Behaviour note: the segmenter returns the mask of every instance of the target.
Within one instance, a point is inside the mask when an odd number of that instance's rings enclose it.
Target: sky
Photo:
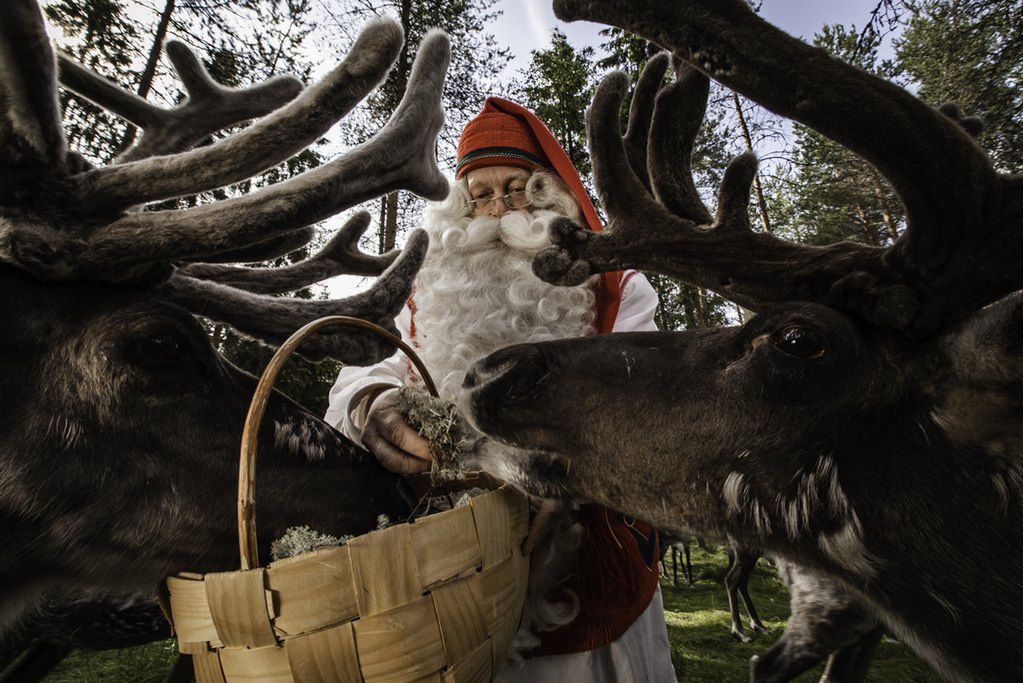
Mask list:
[[[598,32],[604,25],[585,22],[564,23],[554,17],[551,0],[500,0],[495,7],[503,13],[493,24],[492,29],[499,44],[512,47],[514,58],[509,66],[513,75],[529,64],[530,51],[549,47],[552,29],[557,28],[566,34],[570,43],[575,47],[598,46],[603,41]],[[854,24],[860,29],[868,20],[871,12],[877,4],[877,0],[764,0],[760,14],[775,25],[795,36],[808,39],[826,23]],[[882,51],[881,57],[890,57],[890,52]]]

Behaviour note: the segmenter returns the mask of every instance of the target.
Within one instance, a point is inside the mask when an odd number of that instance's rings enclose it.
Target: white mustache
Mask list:
[[[532,212],[517,209],[498,218],[487,216],[467,218],[464,226],[453,226],[444,231],[441,240],[444,247],[455,252],[464,253],[476,253],[501,242],[513,249],[527,253],[535,253],[550,245],[548,226],[552,219],[561,215],[552,211],[540,210]]]

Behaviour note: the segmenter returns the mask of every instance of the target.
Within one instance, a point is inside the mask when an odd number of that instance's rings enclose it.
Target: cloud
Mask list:
[[[533,35],[533,39],[537,49],[542,49],[548,45],[553,27],[553,23],[548,14],[550,7],[550,3],[545,0],[526,0],[524,3],[531,31]]]

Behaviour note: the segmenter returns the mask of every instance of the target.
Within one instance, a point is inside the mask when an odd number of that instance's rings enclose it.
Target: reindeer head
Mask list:
[[[1020,297],[1023,211],[1023,178],[998,174],[967,132],[976,128],[953,108],[932,109],[901,89],[829,57],[763,22],[742,1],[630,2],[563,0],[555,3],[559,17],[605,21],[670,47],[681,66],[675,82],[659,89],[668,56],[654,58],[639,82],[624,140],[617,119],[628,81],[622,73],[605,78],[587,115],[596,186],[609,220],[603,233],[592,233],[565,219],[552,227],[554,246],[538,254],[533,268],[544,280],[573,285],[598,272],[630,267],[654,270],[711,289],[757,312],[744,326],[677,333],[624,334],[511,347],[483,359],[468,374],[462,391],[467,413],[482,432],[518,448],[487,450],[485,460],[536,490],[592,500],[669,528],[685,525],[707,532],[725,532],[840,580],[861,595],[923,657],[948,675],[994,680],[1018,669],[1013,643],[1023,632],[1019,609],[1023,603],[1023,459],[1019,384],[1023,377],[1023,301]],[[845,242],[819,248],[795,244],[750,229],[746,204],[756,162],[750,155],[737,158],[723,176],[716,213],[706,210],[693,184],[689,159],[706,103],[709,75],[779,114],[809,126],[866,158],[894,185],[907,209],[906,231],[890,248],[877,248]],[[956,570],[937,569],[950,556]]]
[[[275,271],[222,264],[265,260],[305,245],[312,237],[311,224],[381,194],[402,188],[439,200],[448,188],[434,161],[434,142],[443,120],[440,97],[448,60],[447,40],[437,32],[423,39],[403,101],[380,133],[348,154],[289,180],[239,197],[180,210],[140,210],[147,203],[203,192],[245,179],[299,152],[322,135],[381,81],[400,51],[403,33],[393,21],[373,22],[362,32],[348,57],[318,84],[304,90],[293,78],[278,78],[244,91],[215,85],[191,51],[174,42],[167,49],[189,94],[180,107],[162,111],[60,56],[58,77],[66,86],[144,129],[140,142],[112,165],[95,168],[67,149],[56,94],[58,71],[39,9],[32,0],[13,0],[0,6],[0,305],[6,324],[0,336],[0,515],[5,531],[0,556],[3,605],[55,584],[148,589],[173,571],[227,569],[237,565],[234,508],[241,429],[256,381],[215,352],[195,315],[227,323],[243,334],[275,346],[305,322],[334,313],[361,317],[391,329],[425,253],[425,234],[413,233],[404,252],[370,257],[356,247],[370,220],[359,213],[312,259]],[[261,541],[268,542],[288,526],[305,523],[328,533],[360,533],[374,527],[378,515],[404,509],[397,482],[325,423],[279,393],[270,402],[261,437],[259,476]],[[306,356],[358,364],[377,362],[394,350],[365,332],[318,333],[302,350]],[[371,290],[340,301],[272,298],[341,273],[381,275]],[[217,129],[266,114],[245,130],[191,151]]]

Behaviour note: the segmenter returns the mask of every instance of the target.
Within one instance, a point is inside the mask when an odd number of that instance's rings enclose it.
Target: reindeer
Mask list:
[[[404,37],[397,23],[380,20],[365,27],[346,59],[317,84],[305,89],[291,77],[276,78],[253,88],[233,91],[214,83],[191,52],[176,42],[166,48],[188,92],[180,106],[163,111],[60,56],[59,69],[34,0],[5,0],[0,6],[0,313],[6,322],[0,337],[0,611],[0,635],[8,633],[28,608],[52,591],[150,592],[170,572],[236,570],[235,501],[240,433],[256,381],[216,353],[196,316],[211,317],[264,344],[277,345],[300,325],[330,313],[357,316],[391,329],[426,250],[425,233],[413,232],[403,252],[372,257],[356,246],[370,220],[357,213],[318,257],[278,271],[225,265],[264,260],[307,244],[313,223],[397,188],[440,200],[448,187],[435,162],[435,140],[444,118],[439,102],[450,51],[444,34],[432,33],[422,41],[403,100],[381,132],[351,152],[284,182],[233,198],[178,210],[143,210],[146,204],[200,193],[246,179],[306,148],[374,89],[399,54]],[[259,538],[263,549],[287,527],[304,523],[330,534],[359,534],[375,528],[378,515],[400,516],[410,505],[400,482],[317,417],[278,392],[270,399],[259,443]],[[57,98],[57,74],[65,86],[142,128],[141,141],[111,165],[96,167],[67,149]],[[307,358],[372,363],[394,352],[386,343],[362,332],[332,331],[316,335],[302,350]],[[340,273],[381,274],[370,290],[342,300],[303,300],[266,295],[293,291]],[[223,127],[263,116],[250,127],[198,148],[189,149]]]
[[[933,109],[902,89],[830,57],[765,23],[741,0],[555,0],[555,11],[564,20],[586,19],[622,27],[668,48],[687,65],[676,82],[660,91],[648,126],[642,120],[621,137],[618,111],[629,82],[620,72],[603,79],[586,118],[596,186],[609,220],[603,233],[588,233],[568,220],[552,226],[553,246],[537,255],[535,271],[548,281],[577,284],[596,272],[631,267],[658,271],[716,291],[757,313],[741,326],[683,332],[620,334],[505,348],[478,362],[466,377],[461,400],[467,417],[481,432],[515,447],[487,452],[486,466],[519,481],[536,494],[589,499],[671,529],[683,522],[699,533],[730,534],[843,588],[942,676],[955,680],[1019,680],[1023,671],[1017,649],[1023,634],[1023,480],[1020,382],[1023,377],[1023,242],[1016,233],[1023,222],[1023,177],[998,173],[970,134],[978,125],[952,106]],[[714,215],[703,205],[691,177],[691,147],[702,116],[707,74],[780,115],[799,121],[862,156],[892,183],[907,211],[906,230],[892,246],[880,248],[846,242],[819,247],[796,244],[750,229],[747,197],[757,164],[750,154],[733,160],[723,177]],[[641,165],[630,151],[639,138],[649,142]]]
[[[692,571],[691,552],[692,535],[685,533],[679,533],[671,534],[658,530],[661,547],[661,555],[660,562],[662,573],[666,577],[668,573],[665,558],[670,552],[672,562],[673,584],[675,588],[679,588],[679,562],[684,559],[682,574],[687,586],[692,588],[695,584]]]

